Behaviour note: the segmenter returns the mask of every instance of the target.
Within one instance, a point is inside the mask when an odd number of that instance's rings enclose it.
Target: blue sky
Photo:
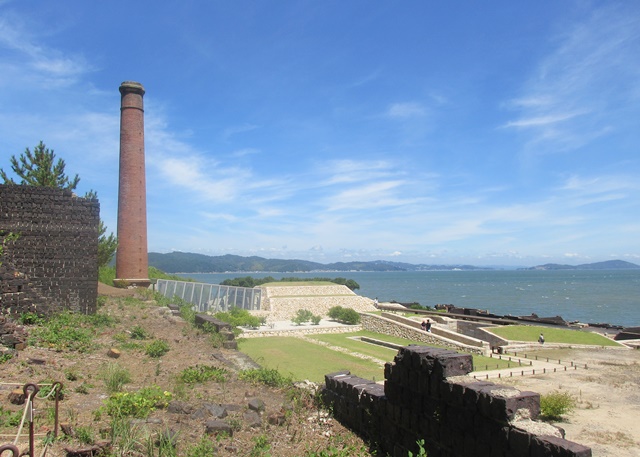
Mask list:
[[[640,263],[640,2],[539,1],[447,2],[423,1],[172,1],[0,0],[0,167],[9,172],[9,159],[42,140],[66,161],[68,174],[80,174],[79,195],[92,188],[99,193],[102,218],[112,232],[116,230],[118,177],[120,82],[130,79],[144,84],[149,252],[174,251],[305,259],[323,262],[379,259],[428,264],[529,265],[550,262],[575,264],[614,259]]]

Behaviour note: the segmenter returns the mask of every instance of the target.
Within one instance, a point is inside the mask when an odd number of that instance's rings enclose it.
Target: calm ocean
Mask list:
[[[357,294],[382,301],[417,302],[423,305],[454,304],[458,306],[485,309],[497,314],[527,315],[535,313],[542,317],[561,315],[565,320],[592,323],[607,323],[628,326],[640,326],[640,270],[560,271],[517,271],[493,270],[486,271],[375,272],[265,273],[181,274],[197,281],[217,284],[226,279],[250,275],[256,278],[271,276],[277,279],[284,277],[342,277],[355,280],[361,287]]]

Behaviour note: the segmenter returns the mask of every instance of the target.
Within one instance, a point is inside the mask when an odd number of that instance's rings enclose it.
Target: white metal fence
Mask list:
[[[156,291],[170,298],[177,297],[190,303],[194,304],[198,312],[210,312],[226,311],[234,307],[249,310],[259,310],[261,301],[261,289],[227,286],[215,284],[201,283],[158,279],[156,285]]]

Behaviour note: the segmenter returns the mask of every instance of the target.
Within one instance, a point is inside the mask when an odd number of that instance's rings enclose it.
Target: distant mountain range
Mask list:
[[[180,252],[175,252],[163,254],[150,252],[148,256],[149,265],[168,273],[212,273],[235,272],[298,272],[334,271],[404,271],[455,270],[488,270],[489,268],[466,265],[417,265],[397,262],[379,261],[364,262],[360,261],[323,264],[316,262],[302,260],[268,259],[256,256],[246,257],[233,255],[211,256],[200,254]]]
[[[554,263],[536,266],[535,267],[525,268],[525,270],[623,270],[640,269],[640,266],[632,263],[620,260],[609,260],[611,261],[606,261],[587,264],[576,265],[576,266],[561,264],[554,264]]]
[[[278,272],[282,273],[336,271],[410,271],[475,270],[492,270],[493,268],[464,265],[440,265],[414,264],[384,261],[379,260],[366,262],[360,261],[323,264],[316,262],[302,260],[268,259],[256,256],[246,257],[233,255],[211,256],[200,254],[180,252],[175,252],[163,254],[150,252],[148,256],[150,265],[168,273],[212,273],[235,272]],[[619,260],[601,262],[576,266],[555,264],[548,264],[522,269],[525,270],[603,270],[640,269],[639,265]]]

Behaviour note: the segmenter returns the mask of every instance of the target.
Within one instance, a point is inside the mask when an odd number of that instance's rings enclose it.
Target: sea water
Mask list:
[[[247,276],[258,278],[269,276],[278,279],[285,277],[311,278],[316,277],[354,279],[360,286],[356,293],[379,301],[416,302],[426,306],[434,306],[438,304],[453,304],[459,307],[478,308],[497,314],[520,316],[535,314],[541,317],[562,316],[565,320],[589,323],[606,323],[625,326],[640,326],[640,270],[512,270],[475,270],[471,271],[374,272],[259,273],[180,274],[200,282],[217,284],[226,279]]]

